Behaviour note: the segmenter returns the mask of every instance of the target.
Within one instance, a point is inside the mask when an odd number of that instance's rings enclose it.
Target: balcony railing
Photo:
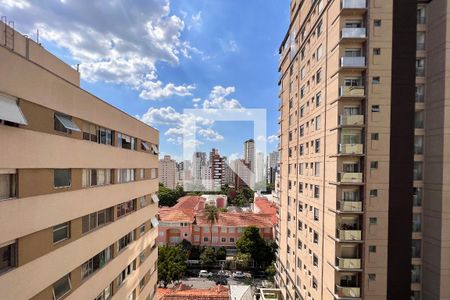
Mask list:
[[[417,24],[426,24],[426,17],[424,16],[417,16]]]
[[[361,235],[362,237],[361,230],[338,230],[337,235],[338,233],[338,239],[342,241],[361,241]]]
[[[424,101],[424,94],[415,94],[415,102],[418,103],[423,103]]]
[[[339,144],[339,154],[363,154],[363,144]]]
[[[425,68],[423,67],[416,67],[416,76],[425,76]]]
[[[337,257],[337,266],[341,269],[360,269],[361,267],[361,259],[357,258],[345,258]]]
[[[364,86],[341,86],[339,92],[339,96],[342,97],[364,97],[365,95],[365,90]]]
[[[342,126],[360,126],[364,125],[364,116],[362,115],[345,115],[341,114],[339,117],[339,125]]]
[[[361,298],[360,297],[360,288],[358,287],[344,287],[337,285],[336,286],[336,294],[340,297]]]
[[[366,0],[342,0],[341,4],[341,8],[344,9],[362,9],[367,8]]]
[[[343,56],[345,57],[341,57],[340,64],[341,67],[346,68],[361,68],[365,67],[365,57],[363,56]]]
[[[339,201],[338,204],[338,210],[344,212],[361,212],[362,210],[362,202],[360,201]]]
[[[362,183],[363,181],[363,173],[357,172],[339,172],[338,175],[338,181],[342,183]]]
[[[341,34],[341,38],[366,38],[366,28],[342,28]]]

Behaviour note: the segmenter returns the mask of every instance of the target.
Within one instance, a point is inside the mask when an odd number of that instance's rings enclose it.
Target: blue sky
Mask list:
[[[267,140],[268,152],[276,148],[278,94],[278,48],[288,26],[289,0],[150,0],[144,1],[128,0],[94,1],[54,0],[0,0],[0,13],[15,21],[16,28],[34,39],[38,28],[40,32],[40,40],[44,46],[69,64],[80,63],[83,88],[160,130],[160,149],[163,154],[170,154],[179,159],[182,155],[181,134],[186,130],[190,130],[194,116],[182,113],[185,108],[220,109],[267,108],[267,137],[253,137],[253,124],[249,122],[217,122],[195,119],[200,126],[197,135],[197,150],[208,152],[213,147],[219,148],[221,154],[233,157],[242,153],[243,141],[249,138]]]

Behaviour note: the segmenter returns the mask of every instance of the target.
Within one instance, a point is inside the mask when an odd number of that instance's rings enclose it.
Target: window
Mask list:
[[[319,221],[319,209],[315,208],[314,209],[314,221]]]
[[[319,61],[321,58],[323,54],[323,48],[321,44],[317,49],[316,54],[317,61]]]
[[[374,189],[373,189],[371,190],[370,191],[370,197],[377,197],[378,195],[378,190]]]
[[[113,285],[112,283],[102,291],[94,300],[109,300],[112,295],[112,285]]]
[[[320,115],[316,117],[315,120],[315,130],[320,130],[321,128],[321,117]]]
[[[316,107],[320,106],[321,102],[321,93],[319,93],[321,92],[317,93],[315,97],[315,101]]]
[[[208,237],[204,237],[203,240],[204,242],[208,242],[209,241]]]
[[[57,243],[59,242],[67,239],[70,238],[70,223],[68,222],[64,222],[66,223],[62,223],[53,227],[53,243]]]
[[[412,265],[411,272],[411,282],[414,283],[420,283],[421,281],[421,266],[419,265]]]
[[[150,179],[156,179],[158,176],[158,169],[156,168],[151,168],[150,171]]]
[[[92,258],[87,261],[81,266],[81,270],[82,278],[83,279],[87,277],[99,269],[101,269],[107,262],[111,260],[112,256],[111,254],[113,249],[112,246],[110,246],[99,253]]]
[[[90,231],[96,228],[113,221],[112,218],[113,212],[113,208],[106,208],[108,209],[101,210],[82,217],[82,233],[85,233]]]
[[[299,154],[302,155],[304,154],[304,146],[302,143],[299,147]]]
[[[62,297],[68,293],[71,289],[71,283],[70,274],[68,274],[66,275],[57,281],[53,284],[53,295],[55,300],[61,299]]]
[[[302,106],[300,108],[300,117],[304,117],[305,108],[306,107]]]
[[[100,186],[103,185],[111,184],[111,169],[83,169],[82,174],[82,187]]]
[[[146,229],[145,223],[144,223],[140,225],[139,230],[140,235],[143,235],[145,232],[145,227]]]
[[[370,164],[370,168],[373,169],[378,169],[378,161],[371,161]]]
[[[64,187],[69,187],[71,184],[71,169],[54,169],[54,186],[55,188]]]
[[[416,111],[415,114],[415,128],[418,129],[423,129],[424,127],[424,111],[422,110],[420,111]]]
[[[77,125],[73,122],[71,117],[63,114],[55,113],[54,116],[54,130],[57,131],[65,133],[72,133],[72,131],[76,131],[80,132],[81,131]]]
[[[314,230],[313,237],[313,243],[318,244],[319,240],[319,234],[315,231]]]
[[[145,286],[145,277],[144,277],[140,280],[139,285],[140,292]]]
[[[414,171],[413,169],[414,174],[413,179],[416,180],[423,180],[423,162],[417,161],[416,161],[414,163]]]
[[[415,90],[415,101],[419,103],[423,103],[424,102],[425,90],[425,86],[422,84],[418,84],[420,85],[416,85]]]
[[[128,265],[121,273],[118,277],[117,282],[118,280],[118,285],[120,286],[128,277],[136,268],[136,261],[134,261]]]
[[[321,81],[321,69],[319,69],[316,73],[316,84],[320,83]]]
[[[320,162],[316,162],[315,164],[314,162],[314,176],[318,177],[319,175],[320,177],[320,169],[321,165]]]
[[[414,213],[413,215],[412,230],[413,232],[418,233],[422,231],[422,217],[420,213]]]
[[[16,197],[16,189],[17,177],[16,170],[14,169],[0,169],[0,200],[5,199],[12,198]]]
[[[418,187],[414,187],[413,190],[413,205],[416,206],[420,207],[422,203],[423,193],[423,189]]]
[[[121,238],[117,243],[118,248],[117,246],[118,251],[120,251],[129,245],[134,239],[134,231],[131,231],[131,232]]]
[[[421,240],[412,239],[412,257],[415,258],[421,258]]]
[[[0,274],[1,274],[6,271],[17,266],[17,243],[18,242],[15,241],[8,243],[0,247]]]
[[[379,105],[372,105],[371,111],[374,112],[380,112],[380,108]]]
[[[416,61],[416,76],[424,76],[425,74],[425,59],[423,58],[417,58]]]
[[[371,136],[371,140],[379,140],[379,133],[372,133]]]
[[[134,199],[127,202],[122,203],[118,205],[117,206],[117,218],[123,217],[124,216],[136,210],[136,199]]]
[[[380,84],[381,80],[379,76],[374,76],[372,79],[372,83],[375,84]]]
[[[381,27],[381,23],[383,22],[379,19],[375,19],[374,22],[374,27]]]
[[[315,153],[320,153],[320,149],[321,145],[320,143],[320,139],[316,139],[315,142]]]
[[[313,258],[313,266],[318,267],[318,258],[314,253]]]
[[[226,238],[224,237],[222,237],[221,240],[222,243],[226,243]]]
[[[376,253],[377,249],[378,248],[374,245],[369,245],[369,252],[372,253]]]
[[[371,281],[376,281],[376,274],[370,273],[368,275],[368,280]]]
[[[314,198],[319,198],[320,196],[320,187],[318,185],[314,185]]]
[[[376,225],[377,223],[377,218],[375,217],[370,217],[369,220],[369,224],[372,225]]]
[[[140,252],[139,257],[140,264],[141,264],[145,261],[146,257],[145,254],[145,250],[144,250]]]
[[[120,133],[118,133],[118,141],[117,146],[124,149],[136,150],[136,138]]]
[[[373,50],[373,54],[376,55],[381,55],[381,49],[379,48],[374,48]]]
[[[235,241],[234,237],[230,237],[229,241],[230,239],[230,243],[234,243]]]

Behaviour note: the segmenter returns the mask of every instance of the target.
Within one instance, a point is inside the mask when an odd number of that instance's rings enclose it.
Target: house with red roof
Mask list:
[[[208,289],[194,289],[184,284],[179,284],[172,288],[158,288],[157,295],[158,300],[229,300],[229,290],[227,287],[220,285],[215,286]]]

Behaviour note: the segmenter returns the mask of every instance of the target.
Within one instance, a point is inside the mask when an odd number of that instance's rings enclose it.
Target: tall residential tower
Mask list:
[[[290,5],[290,27],[281,45],[280,76],[280,203],[277,239],[279,246],[276,281],[286,299],[415,299],[450,299],[450,230],[450,176],[450,61],[450,3],[445,0],[420,1],[402,0],[291,0]]]

